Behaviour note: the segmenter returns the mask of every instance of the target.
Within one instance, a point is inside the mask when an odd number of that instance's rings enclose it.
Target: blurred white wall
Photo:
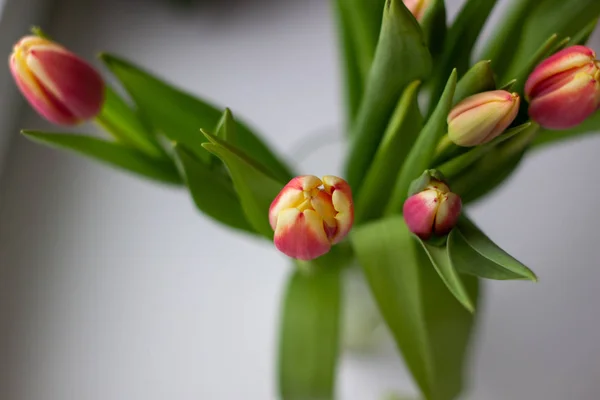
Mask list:
[[[32,144],[15,135],[1,183],[0,229],[0,398],[8,400],[120,400],[275,399],[274,366],[279,299],[290,265],[269,244],[229,232],[197,213],[185,191],[155,185],[74,156]],[[595,247],[600,216],[597,206],[596,166],[600,135],[535,153],[525,161],[509,184],[472,210],[474,217],[497,242],[533,268],[541,278],[538,284],[519,282],[488,282],[472,366],[474,383],[469,400],[596,400],[600,391],[600,258]],[[302,135],[341,125],[342,116],[337,52],[332,17],[326,0],[280,1],[206,1],[190,10],[170,7],[167,1],[117,0],[91,1],[59,0],[47,31],[58,40],[89,59],[95,50],[108,50],[124,55],[187,89],[229,107],[257,127],[280,152],[291,155]],[[374,355],[345,354],[337,391],[341,400],[375,399],[389,389],[412,393],[413,387],[391,345]],[[335,145],[318,150],[302,163],[303,171],[317,175],[339,171],[342,149]],[[54,130],[30,111],[22,118],[22,127]],[[600,50],[598,34],[593,45]]]

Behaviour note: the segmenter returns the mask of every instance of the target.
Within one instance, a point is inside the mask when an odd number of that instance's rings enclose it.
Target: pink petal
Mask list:
[[[301,260],[312,260],[327,253],[332,248],[323,226],[323,221],[319,215],[313,210],[305,210],[303,213],[296,209],[287,209],[280,212],[277,223],[274,236],[274,243],[278,250],[290,257]]]

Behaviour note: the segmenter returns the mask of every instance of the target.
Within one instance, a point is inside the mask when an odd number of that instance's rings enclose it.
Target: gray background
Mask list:
[[[186,192],[149,183],[73,156],[29,143],[6,125],[14,112],[5,112],[1,137],[12,137],[0,188],[0,400],[109,400],[275,399],[274,360],[279,299],[290,265],[270,244],[230,232],[197,213]],[[599,224],[597,170],[600,135],[533,153],[509,182],[483,203],[471,208],[474,218],[494,240],[537,271],[541,282],[488,282],[472,365],[473,387],[468,398],[488,400],[597,400],[600,392],[600,258],[596,249]],[[322,132],[324,142],[342,121],[338,59],[332,18],[327,0],[206,2],[190,10],[174,8],[163,1],[57,0],[46,30],[59,41],[91,60],[95,50],[110,50],[132,59],[180,86],[233,109],[257,127],[277,150],[292,157],[304,134]],[[339,371],[338,394],[342,400],[377,399],[386,389],[409,393],[415,391],[390,343],[384,343],[372,354],[346,352]],[[337,144],[322,146],[301,163],[304,172],[318,175],[340,171],[342,147]],[[18,127],[52,129],[26,107]],[[2,32],[0,53],[7,54],[29,21],[25,17],[23,29],[9,38]],[[28,0],[20,4],[32,23],[37,17]],[[9,70],[2,66],[0,76],[4,81]],[[594,47],[600,51],[600,40],[595,34]],[[5,109],[8,86],[1,97]],[[453,13],[459,2],[448,2]]]

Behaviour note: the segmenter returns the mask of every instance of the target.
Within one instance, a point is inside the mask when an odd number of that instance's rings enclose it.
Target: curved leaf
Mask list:
[[[119,141],[136,148],[144,152],[153,157],[165,157],[165,152],[158,142],[156,137],[146,127],[137,114],[124,99],[121,98],[110,86],[106,85],[105,90],[105,99],[100,114],[96,117],[96,121]]]
[[[240,150],[203,131],[210,142],[201,144],[204,148],[221,159],[227,168],[247,219],[256,231],[272,240],[273,232],[268,220],[268,213],[270,205],[284,185],[270,176],[266,172],[261,170],[261,166],[248,157]]]
[[[469,295],[469,294],[464,285],[461,277],[453,265],[449,256],[446,246],[441,247],[430,244],[419,239],[419,241],[437,272],[440,277],[448,289],[454,296],[468,311],[473,312],[474,310],[474,304]]]
[[[451,233],[448,239],[448,249],[452,263],[458,271],[489,279],[505,280],[520,279],[525,279],[537,281],[536,275],[528,268],[503,250],[492,241],[471,221],[466,216],[462,216],[457,227]]]
[[[150,179],[172,184],[182,184],[181,179],[173,162],[169,160],[153,158],[138,150],[123,145],[82,134],[58,133],[53,133],[25,130],[21,134],[32,140],[54,147],[70,150],[118,168],[132,172]]]
[[[205,142],[205,138],[199,133],[200,129],[211,129],[217,125],[222,113],[214,106],[174,87],[145,71],[128,62],[113,55],[103,54],[99,57],[114,75],[118,78],[139,108],[156,129],[165,135],[171,140],[185,145],[199,159],[206,162],[210,162],[210,155],[202,149],[201,143]],[[239,146],[245,150],[253,158],[261,161],[275,176],[284,181],[291,179],[292,175],[290,171],[274,154],[260,138],[256,135],[245,125],[239,122],[236,124]]]
[[[216,220],[233,228],[256,234],[256,232],[248,222],[241,206],[240,201],[236,193],[230,180],[219,171],[211,170],[209,166],[198,160],[187,150],[180,145],[174,145],[175,153],[179,162],[181,170],[194,202],[198,209]]]

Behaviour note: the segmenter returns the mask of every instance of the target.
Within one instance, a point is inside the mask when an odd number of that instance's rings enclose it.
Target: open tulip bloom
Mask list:
[[[515,0],[479,55],[472,50],[496,1],[467,0],[452,24],[447,24],[444,1],[358,0],[333,0],[339,24],[345,80],[348,152],[345,171],[337,176],[313,177],[314,171],[295,171],[253,130],[230,112],[189,94],[115,54],[101,53],[100,60],[129,99],[121,97],[90,64],[35,29],[34,35],[18,39],[8,62],[16,84],[34,109],[49,121],[66,127],[93,120],[109,133],[104,139],[81,134],[22,130],[25,137],[50,146],[66,149],[163,184],[179,186],[188,190],[199,211],[231,229],[270,241],[293,268],[283,301],[278,362],[279,393],[282,399],[333,399],[336,367],[339,357],[342,273],[353,268],[361,268],[377,306],[423,399],[446,400],[457,398],[464,388],[467,353],[475,322],[481,279],[537,281],[534,273],[487,237],[469,217],[468,204],[491,193],[532,149],[600,129],[600,65],[592,48],[584,46],[600,14],[600,0]]]

